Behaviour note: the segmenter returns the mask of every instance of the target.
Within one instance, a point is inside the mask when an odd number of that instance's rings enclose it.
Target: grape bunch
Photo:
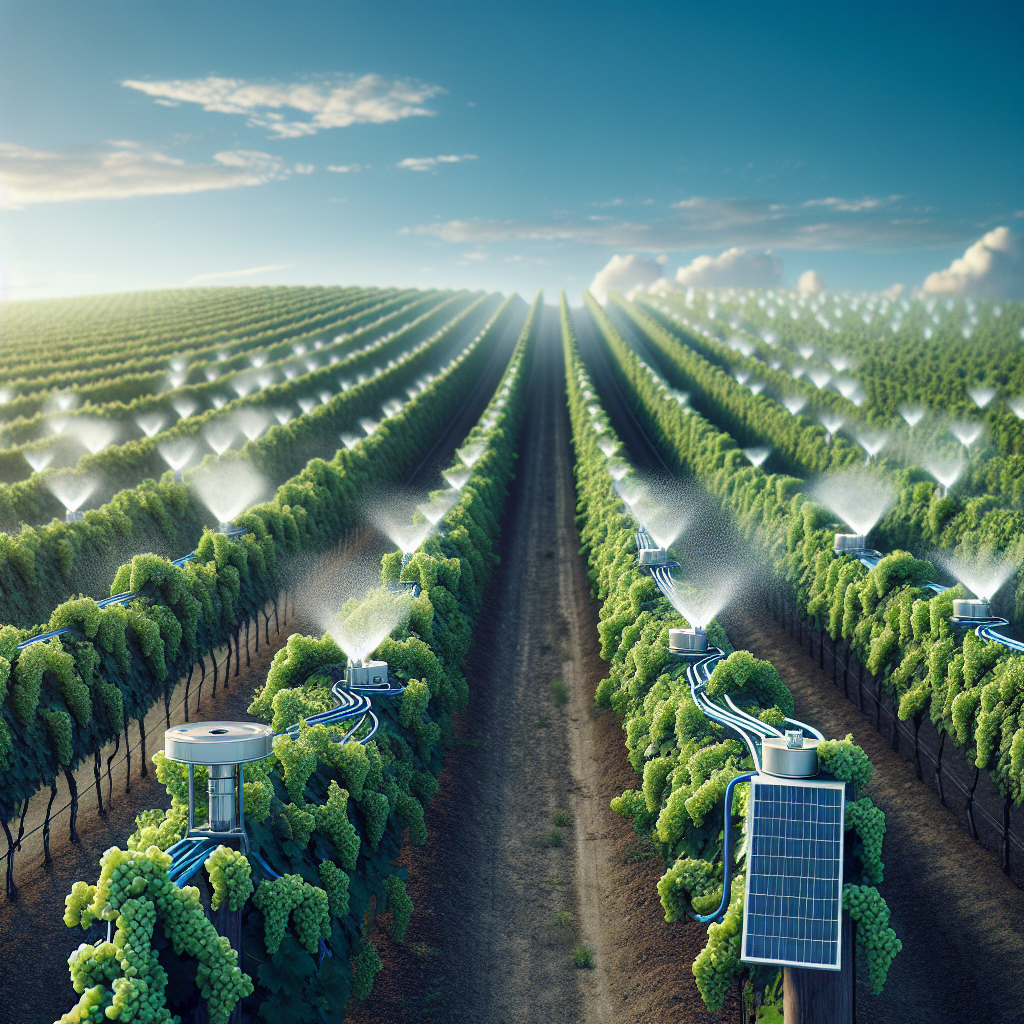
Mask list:
[[[96,918],[117,923],[112,942],[94,946],[83,943],[68,960],[72,981],[81,998],[78,1004],[61,1018],[60,1024],[100,1024],[108,1020],[130,1020],[145,1024],[178,1024],[166,1006],[165,990],[169,979],[152,948],[152,936],[159,919],[178,956],[185,954],[199,961],[197,980],[201,996],[206,1000],[210,1024],[226,1024],[237,1001],[253,991],[252,980],[238,969],[238,954],[206,918],[196,887],[177,888],[168,877],[172,857],[153,845],[145,851],[122,850],[113,846],[101,859],[101,873],[96,887],[78,881],[66,899],[65,923],[88,928]],[[233,871],[240,870],[236,858],[231,858]],[[225,882],[230,899],[232,886]]]
[[[313,806],[312,812],[316,820],[316,828],[330,840],[337,850],[342,866],[349,870],[354,870],[360,846],[359,836],[348,817],[348,792],[340,787],[332,780],[329,786],[326,804]],[[389,810],[384,815],[385,824],[390,807],[385,797],[384,804]],[[370,799],[371,794],[364,793],[364,800]]]
[[[865,797],[847,804],[845,809],[846,829],[854,828],[860,843],[860,859],[864,877],[870,882],[875,884],[882,883],[884,866],[881,857],[883,838],[886,831],[884,812],[873,804],[871,798]]]
[[[731,894],[732,898],[721,924],[711,924],[708,929],[709,940],[707,945],[695,959],[692,968],[700,992],[707,1007],[713,1012],[721,1008],[728,988],[743,966],[739,961],[743,912],[743,876],[738,876],[733,881]]]
[[[328,938],[331,932],[330,923],[329,898],[325,891],[306,882],[298,874],[288,874],[274,880],[262,880],[253,901],[264,917],[265,943],[268,954],[273,955],[280,949],[290,915],[294,925],[296,938],[309,953],[317,952],[320,938]]]
[[[213,910],[217,910],[227,897],[229,910],[238,912],[253,893],[253,885],[251,881],[251,867],[246,857],[239,851],[220,845],[210,854],[205,863],[213,890],[211,905]]]
[[[858,922],[857,935],[857,945],[865,954],[867,961],[869,980],[873,994],[880,994],[883,989],[891,962],[902,949],[902,944],[889,924],[890,912],[884,899],[873,886],[844,885],[842,903],[852,919]]]
[[[282,765],[286,787],[291,801],[296,804],[303,804],[306,785],[310,777],[316,769],[318,760],[316,750],[304,735],[294,741],[289,735],[275,737],[273,744],[274,753]]]

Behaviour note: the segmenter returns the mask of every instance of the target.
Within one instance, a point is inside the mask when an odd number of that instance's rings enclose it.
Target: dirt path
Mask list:
[[[772,661],[795,696],[799,716],[832,737],[852,733],[873,761],[876,773],[866,792],[886,813],[887,832],[883,849],[885,880],[880,889],[893,913],[891,922],[904,946],[894,962],[883,995],[874,998],[863,984],[858,984],[858,1024],[1005,1024],[1024,1021],[1024,894],[1000,871],[996,858],[965,834],[963,827],[931,791],[916,778],[913,764],[902,759],[794,640],[766,614],[741,606],[721,618],[735,646]]]
[[[609,810],[609,799],[640,783],[626,760],[621,729],[613,714],[592,711],[593,693],[606,668],[597,653],[596,610],[589,597],[574,519],[575,500],[557,321],[549,310],[530,390],[532,402],[504,531],[501,568],[477,627],[478,646],[467,667],[472,702],[459,723],[461,745],[448,754],[439,794],[427,808],[428,845],[402,851],[416,912],[404,943],[394,943],[380,927],[373,936],[385,965],[366,1004],[350,1003],[347,1022],[441,1021],[462,1024],[512,1022],[701,1022],[715,1019],[705,1012],[689,968],[707,935],[699,925],[666,925],[655,889],[663,864],[633,836],[629,823]],[[583,943],[592,951],[594,968],[582,971],[573,965],[572,950]],[[721,1019],[736,1020],[735,1003],[729,1003]]]

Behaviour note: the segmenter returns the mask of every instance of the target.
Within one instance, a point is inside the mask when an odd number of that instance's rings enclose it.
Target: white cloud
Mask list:
[[[721,250],[734,247],[817,250],[858,249],[871,251],[957,244],[964,238],[962,226],[921,217],[893,217],[887,203],[899,197],[890,197],[878,208],[864,205],[864,201],[835,200],[860,209],[840,211],[834,205],[790,206],[745,198],[690,197],[671,204],[668,214],[638,222],[585,214],[534,220],[487,220],[481,219],[440,221],[408,228],[402,232],[432,236],[444,241],[465,245],[480,245],[505,241],[570,242],[652,253],[713,248]]]
[[[613,255],[609,262],[595,275],[588,289],[600,303],[604,303],[610,291],[628,292],[647,287],[662,277],[662,266],[656,262],[633,254],[625,256]]]
[[[685,287],[774,287],[782,282],[782,260],[770,252],[762,252],[733,247],[715,257],[704,255],[698,256],[687,266],[678,268],[675,279],[678,284]]]
[[[462,259],[470,261],[483,261],[488,259],[488,255],[485,251],[477,251],[464,253]]]
[[[416,171],[428,171],[433,169],[439,164],[449,164],[477,160],[477,156],[470,154],[459,155],[440,155],[436,157],[416,158],[405,158],[396,165],[400,169],[406,169]]]
[[[824,282],[818,272],[809,269],[803,272],[798,279],[797,285],[797,289],[802,292],[813,294],[824,292],[825,288]]]
[[[36,203],[122,198],[142,195],[179,194],[262,184],[288,177],[290,172],[277,157],[257,151],[228,151],[215,154],[212,164],[191,164],[134,142],[118,141],[99,147],[89,147],[63,152],[42,151],[7,143],[0,143],[0,203],[15,207]]]
[[[191,285],[210,280],[246,277],[294,267],[295,263],[263,266],[223,272],[215,272],[198,275],[187,280],[186,285]]]
[[[886,200],[878,198],[865,197],[859,200],[849,200],[833,197],[805,201],[801,206],[806,207],[826,207],[845,212],[859,212],[876,209],[885,203],[899,200],[900,196],[891,196]]]
[[[965,251],[964,256],[953,260],[949,268],[929,274],[923,285],[924,292],[961,297],[1024,299],[1024,251],[1019,238],[1007,227],[1001,226],[987,233]]]
[[[326,170],[336,173],[351,173],[358,172],[365,169],[369,169],[368,165],[351,164],[349,165],[328,165]]]
[[[905,286],[901,283],[895,283],[887,289],[883,290],[880,294],[891,302],[895,302],[898,300],[905,290]]]
[[[197,104],[207,111],[246,115],[250,126],[268,129],[276,137],[291,138],[315,134],[322,130],[364,123],[381,124],[415,116],[434,116],[436,112],[426,108],[423,103],[444,91],[441,87],[400,79],[389,80],[374,74],[360,76],[339,74],[321,80],[290,84],[273,82],[263,84],[213,76],[200,79],[151,82],[125,79],[122,85],[154,97],[156,102],[166,106],[184,102]],[[287,120],[281,109],[302,112],[307,118]]]

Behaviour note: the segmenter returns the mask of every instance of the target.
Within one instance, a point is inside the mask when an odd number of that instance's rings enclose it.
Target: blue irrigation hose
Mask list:
[[[725,913],[730,902],[731,896],[732,852],[731,845],[731,807],[733,790],[738,783],[751,780],[758,773],[747,773],[735,777],[727,785],[725,796],[725,806],[724,849],[723,853],[724,869],[722,900],[717,910],[711,914],[705,915],[692,914],[693,919],[700,923],[709,923],[714,921]]]
[[[71,632],[76,627],[63,627],[39,634],[19,643],[17,649],[21,651],[34,644]],[[96,601],[97,606],[102,609],[115,604],[126,605],[137,596],[134,592],[126,592]],[[232,539],[236,539],[249,532],[247,528],[234,527],[225,534]],[[196,552],[194,551],[173,561],[172,564],[180,567],[185,563],[196,558]]]

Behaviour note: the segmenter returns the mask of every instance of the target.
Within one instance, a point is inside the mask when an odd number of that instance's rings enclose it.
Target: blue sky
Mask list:
[[[733,248],[772,252],[775,281],[790,284],[811,268],[836,290],[918,285],[995,227],[1008,227],[1015,246],[1024,225],[1024,7],[1019,2],[960,4],[631,4],[102,2],[98,0],[0,0],[0,264],[5,298],[27,298],[196,284],[357,283],[580,292],[614,254],[658,258],[664,274]]]

